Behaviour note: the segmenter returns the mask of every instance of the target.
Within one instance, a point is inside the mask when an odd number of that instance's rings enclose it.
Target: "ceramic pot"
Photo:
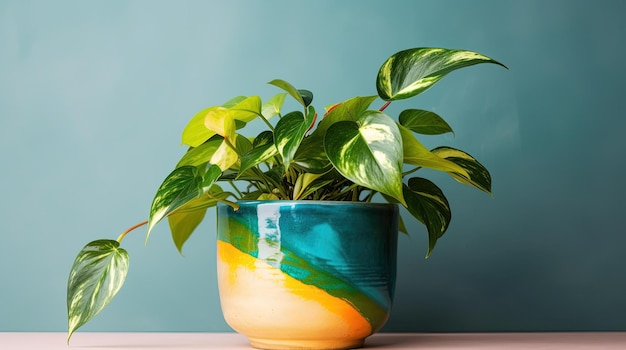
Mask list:
[[[253,347],[264,349],[348,349],[362,346],[366,337],[380,330],[389,317],[395,286],[398,225],[398,210],[397,205],[387,204],[319,201],[239,201],[240,208],[236,212],[232,207],[219,204],[218,210],[217,264],[220,299],[225,320],[233,329],[247,337]]]

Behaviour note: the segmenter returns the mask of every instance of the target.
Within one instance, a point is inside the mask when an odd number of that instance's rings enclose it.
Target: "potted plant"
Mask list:
[[[387,59],[380,68],[376,81],[377,95],[355,97],[326,107],[321,119],[312,104],[313,94],[279,79],[268,82],[283,91],[263,103],[259,96],[240,96],[197,113],[183,130],[182,141],[189,147],[159,188],[151,205],[148,220],[126,230],[115,240],[96,240],[86,245],[77,256],[70,273],[67,292],[69,339],[74,332],[102,310],[122,287],[128,268],[128,253],[119,245],[126,233],[147,224],[147,237],[158,222],[167,218],[175,245],[179,250],[202,220],[208,208],[217,206],[218,224],[217,237],[218,281],[223,312],[228,323],[236,330],[248,336],[253,346],[261,348],[348,348],[361,346],[365,338],[380,329],[389,316],[395,280],[397,233],[407,231],[398,212],[399,204],[427,228],[429,242],[427,258],[451,220],[450,206],[442,191],[433,182],[417,175],[419,169],[428,168],[447,173],[459,182],[490,193],[491,179],[488,170],[472,156],[461,150],[444,146],[429,150],[417,139],[416,134],[436,135],[452,132],[451,127],[436,113],[413,108],[404,110],[395,119],[383,113],[390,102],[416,96],[456,69],[483,63],[502,64],[477,52],[436,48],[415,48],[398,52]],[[254,120],[259,120],[268,128],[255,136],[245,137],[239,132]],[[283,104],[288,95],[300,106],[294,111],[283,113]],[[376,108],[371,107],[378,98],[384,101]]]

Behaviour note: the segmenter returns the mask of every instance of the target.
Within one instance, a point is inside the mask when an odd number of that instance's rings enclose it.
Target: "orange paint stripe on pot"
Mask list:
[[[257,322],[263,324],[265,329],[251,332],[268,332],[283,324],[290,325],[299,324],[309,332],[325,332],[327,336],[341,338],[351,338],[366,337],[372,333],[372,328],[369,323],[349,302],[331,295],[317,287],[305,284],[260,260],[242,252],[229,243],[217,240],[218,273],[220,296],[225,317],[231,326],[242,333],[250,335],[250,330],[236,329],[255,323],[248,320],[242,325],[233,324],[246,315],[259,315]]]

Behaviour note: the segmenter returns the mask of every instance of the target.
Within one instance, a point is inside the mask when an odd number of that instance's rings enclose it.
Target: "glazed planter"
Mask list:
[[[218,205],[217,269],[220,300],[225,320],[233,329],[247,337],[253,347],[264,349],[348,349],[362,346],[366,337],[380,330],[389,317],[395,286],[398,225],[398,209],[396,205],[388,204],[318,201],[239,201],[240,208],[236,211],[228,205]]]

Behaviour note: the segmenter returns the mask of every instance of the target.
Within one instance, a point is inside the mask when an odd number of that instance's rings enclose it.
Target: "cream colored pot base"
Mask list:
[[[334,350],[353,349],[362,347],[364,343],[364,339],[356,340],[347,340],[343,339],[339,340],[289,340],[271,339],[249,338],[249,341],[252,347],[265,350],[303,350],[309,349],[324,350]]]

